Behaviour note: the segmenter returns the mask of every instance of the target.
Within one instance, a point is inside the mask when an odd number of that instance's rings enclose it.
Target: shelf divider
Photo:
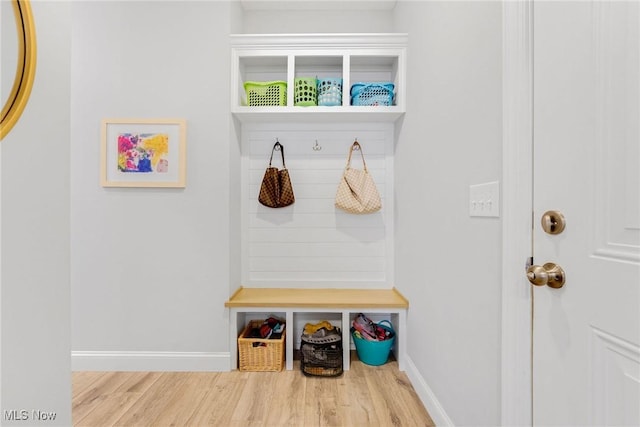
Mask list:
[[[295,55],[291,54],[292,55],[288,55],[287,81],[287,106],[294,106],[294,88],[295,66]]]

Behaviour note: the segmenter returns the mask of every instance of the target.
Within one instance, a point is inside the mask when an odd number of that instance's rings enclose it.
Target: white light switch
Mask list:
[[[500,198],[499,181],[480,184],[470,185],[469,190],[469,215],[472,217],[500,217]]]

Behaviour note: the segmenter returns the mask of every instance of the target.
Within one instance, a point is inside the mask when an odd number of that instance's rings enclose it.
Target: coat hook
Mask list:
[[[276,138],[276,142],[275,147],[274,146],[275,151],[280,151],[280,148],[281,144],[280,146],[279,140],[280,139]]]
[[[311,148],[315,151],[319,151],[322,150],[322,147],[319,145],[317,140],[315,140],[315,145]]]

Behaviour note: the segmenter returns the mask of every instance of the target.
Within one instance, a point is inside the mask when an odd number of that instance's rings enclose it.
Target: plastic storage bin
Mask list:
[[[316,337],[313,335],[307,335],[303,333],[301,337],[301,347],[300,351],[301,369],[304,374],[308,376],[315,376],[332,377],[341,375],[343,372],[343,359],[342,336],[339,328],[335,327],[323,337]]]
[[[354,83],[351,88],[351,105],[356,106],[389,106],[393,105],[394,93],[394,84],[389,82],[373,82],[369,83]]]
[[[384,364],[387,362],[391,349],[395,340],[395,332],[390,322],[386,320],[383,320],[377,323],[378,325],[387,331],[391,332],[391,338],[381,341],[369,341],[355,335],[355,330],[353,327],[351,331],[358,357],[365,364],[376,366]],[[389,326],[382,324],[386,322]]]
[[[245,92],[246,92],[247,105],[252,106],[285,106],[287,97],[287,83],[283,81],[260,82],[248,81],[244,83]]]
[[[301,350],[301,369],[304,374],[308,376],[318,376],[329,377],[340,376],[343,372],[343,350],[341,345],[315,345],[312,351],[313,355],[307,354]]]
[[[317,105],[317,79],[314,77],[303,77],[294,79],[294,106],[313,106]]]
[[[318,79],[317,85],[318,103],[319,106],[342,106],[342,78],[325,78],[323,79]]]

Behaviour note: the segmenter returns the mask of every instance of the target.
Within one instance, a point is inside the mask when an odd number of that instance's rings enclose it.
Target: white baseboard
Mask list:
[[[405,357],[406,373],[413,387],[421,400],[436,426],[443,427],[454,427],[454,422],[449,418],[444,409],[420,373],[410,357]]]
[[[222,372],[230,370],[230,352],[150,352],[108,351],[72,351],[71,357],[72,371],[168,371]]]

